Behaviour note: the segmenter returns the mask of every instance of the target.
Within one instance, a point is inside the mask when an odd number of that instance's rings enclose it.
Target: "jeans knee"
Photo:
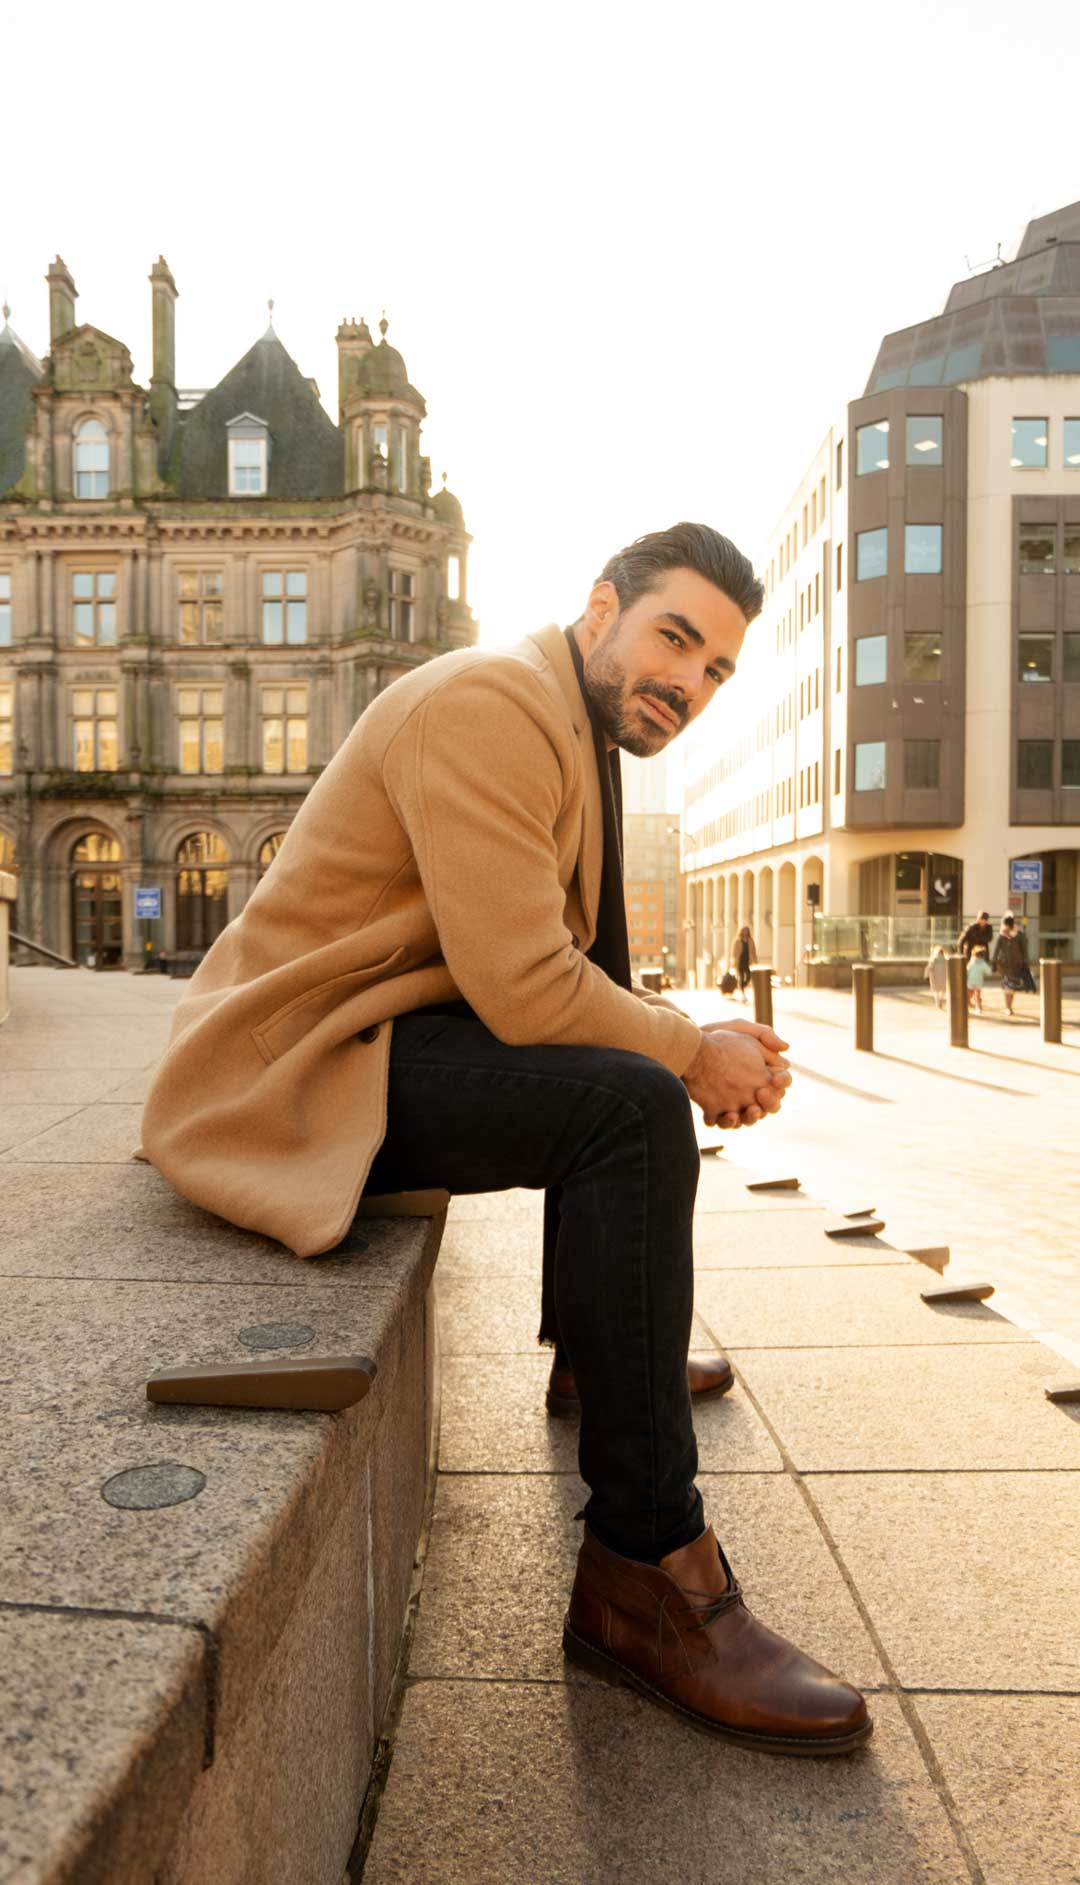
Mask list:
[[[623,1056],[626,1078],[624,1090],[626,1102],[638,1120],[644,1121],[647,1134],[668,1159],[677,1160],[682,1153],[693,1172],[698,1170],[699,1158],[690,1097],[682,1080],[659,1063],[640,1056],[627,1054]]]

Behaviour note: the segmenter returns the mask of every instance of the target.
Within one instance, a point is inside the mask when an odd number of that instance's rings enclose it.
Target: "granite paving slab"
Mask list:
[[[505,1221],[460,1217],[457,1212],[457,1200],[453,1200],[448,1215],[447,1225],[439,1255],[439,1275],[445,1278],[451,1271],[464,1275],[535,1277],[534,1287],[538,1290],[542,1264],[541,1224],[537,1222],[534,1237],[529,1222],[517,1227]]]
[[[821,1208],[821,1201],[803,1190],[789,1190],[766,1192],[751,1192],[747,1187],[758,1175],[715,1158],[703,1158],[696,1202],[697,1213],[711,1213],[719,1211],[752,1211],[756,1214],[788,1214]],[[797,1171],[775,1175],[799,1176]]]
[[[797,1213],[771,1213],[738,1211],[697,1213],[694,1222],[695,1269],[702,1270],[760,1268],[788,1268],[798,1266],[829,1268],[890,1264],[908,1266],[911,1260],[878,1238],[860,1238],[852,1242],[831,1240],[825,1232],[845,1222],[834,1213],[812,1207]]]
[[[114,1089],[118,1081],[126,1077],[115,1070],[61,1069],[50,1071],[11,1070],[0,1067],[0,1104],[38,1103],[71,1107],[102,1099]]]
[[[822,1885],[822,1880],[871,1885],[971,1885],[948,1819],[897,1705],[888,1697],[875,1700],[876,1734],[865,1750],[845,1760],[783,1760],[735,1748],[699,1733],[626,1690],[596,1683],[539,1685],[437,1681],[409,1685],[364,1885],[639,1885],[656,1879],[666,1885]]]
[[[534,1350],[530,1355],[468,1357],[443,1355],[441,1374],[440,1471],[472,1473],[577,1473],[577,1425],[549,1418],[543,1403],[551,1356]],[[722,1398],[694,1409],[701,1470],[723,1472],[780,1472],[781,1459],[763,1424],[737,1388]]]
[[[508,1191],[480,1194],[454,1194],[448,1216],[448,1227],[458,1221],[473,1221],[479,1219],[513,1222],[517,1227],[534,1222],[542,1228],[544,1201],[544,1192],[536,1190],[517,1189]]]
[[[3,1175],[4,1235],[0,1245],[0,1275],[102,1278],[215,1285],[276,1285],[285,1288],[394,1286],[408,1257],[432,1241],[430,1220],[384,1219],[359,1221],[335,1252],[301,1260],[275,1241],[238,1228],[180,1197],[150,1165],[135,1161],[110,1169],[107,1186],[95,1165],[10,1166]]]
[[[867,1607],[900,1682],[907,1688],[1080,1692],[1080,1636],[1074,1624],[1080,1613],[1080,1477],[1075,1472],[1037,1472],[811,1475],[805,1482]]]
[[[561,1627],[583,1529],[573,1521],[589,1494],[578,1477],[490,1476],[440,1477],[409,1675],[531,1681],[590,1680],[561,1655]],[[792,1481],[780,1475],[700,1475],[704,1504],[755,1612],[820,1660],[866,1689],[884,1685],[884,1672],[829,1550]]]
[[[1054,1407],[1044,1399],[1043,1385],[1061,1371],[1060,1358],[1036,1342],[916,1348],[737,1350],[731,1358],[800,1472],[1080,1468],[1080,1407]]]
[[[129,1162],[138,1142],[142,1107],[98,1102],[86,1106],[60,1123],[14,1145],[1,1156],[4,1163],[92,1163],[98,1165]]]
[[[68,1118],[79,1109],[71,1103],[16,1103],[0,1099],[0,1152],[28,1140],[36,1138],[49,1128]]]
[[[1080,1741],[1080,1698],[918,1695],[914,1702],[982,1869],[985,1885],[1075,1885],[1080,1875],[1080,1791],[1076,1784],[1076,1751]]]
[[[935,1282],[926,1268],[913,1262],[902,1265],[875,1265],[807,1270],[698,1272],[696,1287],[696,1310],[726,1349],[914,1345],[1024,1341],[1029,1338],[996,1313],[990,1302],[931,1307],[920,1300],[920,1290]]]
[[[0,1870],[5,1885],[40,1885],[53,1878],[102,1879],[94,1854],[107,1845],[114,1876],[146,1876],[168,1845],[190,1787],[196,1783],[203,1764],[209,1711],[207,1651],[201,1634],[191,1626],[60,1611],[40,1612],[0,1604],[0,1743],[3,1765]]]

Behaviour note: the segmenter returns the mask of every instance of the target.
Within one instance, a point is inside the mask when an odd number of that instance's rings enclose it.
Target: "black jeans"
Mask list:
[[[472,1014],[427,1010],[400,1017],[393,1025],[386,1136],[367,1183],[371,1192],[439,1186],[457,1194],[559,1186],[559,1223],[553,1270],[555,1307],[562,1344],[574,1371],[582,1407],[579,1465],[591,1494],[584,1512],[591,1529],[613,1551],[652,1562],[696,1538],[704,1526],[686,1371],[693,1305],[692,1217],[700,1164],[688,1095],[680,1080],[651,1059],[616,1049],[564,1046],[506,1046]]]

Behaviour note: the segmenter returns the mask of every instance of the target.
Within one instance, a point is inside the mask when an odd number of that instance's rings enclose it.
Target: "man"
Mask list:
[[[980,945],[988,950],[993,940],[994,934],[987,910],[983,910],[978,913],[977,918],[965,928],[958,941],[957,948],[966,961],[970,959],[972,951]]]
[[[173,1039],[154,1079],[144,1115],[144,1148],[166,1177],[195,1202],[310,1255],[335,1246],[349,1227],[360,1193],[439,1187],[466,1193],[522,1186],[559,1192],[552,1274],[555,1315],[581,1404],[580,1467],[591,1497],[563,1641],[567,1655],[748,1746],[812,1754],[849,1751],[871,1733],[863,1697],[751,1618],[702,1510],[686,1370],[693,1297],[692,1216],[700,1163],[689,1102],[713,1125],[752,1124],[777,1107],[790,1076],[770,1030],[706,1027],[629,987],[609,748],[656,753],[699,714],[731,674],[763,589],[733,544],[705,526],[682,525],[642,539],[609,561],[573,630],[546,629],[510,651],[463,650],[412,672],[373,702],[306,799],[270,871],[206,957],[176,1012]]]

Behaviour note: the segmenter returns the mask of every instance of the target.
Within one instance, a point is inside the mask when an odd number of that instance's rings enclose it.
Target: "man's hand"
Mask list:
[[[788,1050],[789,1043],[778,1036],[772,1028],[743,1018],[735,1018],[700,1024],[702,1033],[706,1035],[725,1032],[739,1032],[756,1037],[771,1054],[782,1054]]]
[[[702,1046],[682,1077],[692,1099],[701,1107],[706,1123],[727,1130],[757,1122],[768,1113],[777,1112],[792,1077],[779,1049],[785,1045],[773,1031],[753,1023],[745,1022],[729,1027],[713,1024],[702,1030]]]

